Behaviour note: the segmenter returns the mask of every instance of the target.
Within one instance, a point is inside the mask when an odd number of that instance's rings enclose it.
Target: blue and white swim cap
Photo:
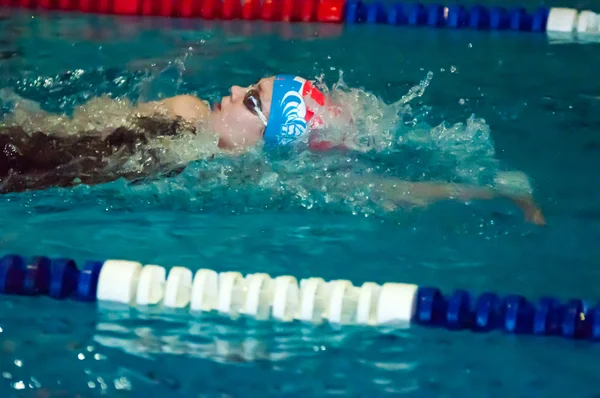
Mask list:
[[[313,128],[322,123],[319,118],[313,118],[315,112],[307,107],[306,99],[312,99],[311,106],[314,106],[315,102],[318,106],[325,106],[325,96],[310,82],[300,77],[289,75],[276,75],[274,81],[272,100],[269,118],[264,136],[265,145],[270,146],[284,146],[292,143],[305,134],[309,128]]]

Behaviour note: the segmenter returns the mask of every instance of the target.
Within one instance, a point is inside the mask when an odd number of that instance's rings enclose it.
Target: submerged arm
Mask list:
[[[515,193],[507,190],[461,184],[434,182],[411,182],[394,179],[374,179],[370,177],[360,177],[362,181],[383,195],[385,199],[397,204],[406,203],[416,205],[426,205],[432,202],[444,200],[457,200],[461,201],[480,200],[490,200],[498,198],[507,198],[516,204],[524,213],[526,220],[538,225],[545,225],[545,217],[529,192]]]

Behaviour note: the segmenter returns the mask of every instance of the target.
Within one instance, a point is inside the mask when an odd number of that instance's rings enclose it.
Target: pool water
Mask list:
[[[219,170],[203,161],[192,165],[179,177],[130,186],[121,180],[100,186],[3,195],[0,199],[0,252],[68,257],[78,260],[116,258],[155,264],[283,275],[380,282],[397,281],[443,288],[519,293],[532,298],[552,294],[562,298],[598,299],[600,218],[600,153],[600,84],[596,72],[600,64],[599,45],[550,40],[544,35],[360,26],[350,28],[221,23],[3,12],[0,26],[0,88],[9,88],[50,111],[66,111],[99,94],[147,99],[187,92],[213,99],[224,93],[231,84],[247,85],[263,76],[286,71],[312,77],[323,74],[329,85],[338,81],[340,69],[347,85],[395,102],[432,72],[434,76],[422,96],[410,102],[416,119],[432,127],[426,133],[404,124],[406,136],[418,134],[427,152],[408,144],[406,148],[353,158],[362,168],[385,164],[383,174],[482,179],[477,170],[480,165],[527,173],[548,222],[544,228],[525,223],[521,212],[508,202],[441,203],[387,213],[373,208],[356,208],[344,202],[325,203],[319,193],[293,190],[272,201],[252,185],[205,182],[198,177],[204,170]],[[43,396],[292,396],[529,397],[600,397],[597,344],[557,339],[423,329],[389,330],[230,320],[217,316],[194,318],[178,312],[167,314],[47,299],[3,296],[0,302],[0,397]],[[441,122],[466,124],[473,114],[484,137],[487,130],[493,141],[482,139],[473,155],[463,140],[472,130],[460,127],[439,136]],[[492,142],[494,152],[482,154]]]

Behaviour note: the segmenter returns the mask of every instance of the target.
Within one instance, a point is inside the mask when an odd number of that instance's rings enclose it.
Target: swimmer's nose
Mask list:
[[[230,89],[231,96],[232,102],[237,102],[242,100],[245,94],[245,89],[239,86],[232,86]]]

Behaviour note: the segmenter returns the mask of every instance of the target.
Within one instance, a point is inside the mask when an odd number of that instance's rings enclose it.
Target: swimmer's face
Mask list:
[[[274,77],[271,77],[262,79],[255,84],[249,87],[232,86],[230,89],[230,95],[222,98],[221,102],[215,106],[211,115],[211,125],[219,136],[219,146],[224,149],[233,150],[241,150],[256,145],[263,137],[265,129],[265,125],[257,114],[251,111],[244,103],[244,98],[250,88],[254,88],[260,99],[262,112],[268,121],[270,111],[273,88]]]

